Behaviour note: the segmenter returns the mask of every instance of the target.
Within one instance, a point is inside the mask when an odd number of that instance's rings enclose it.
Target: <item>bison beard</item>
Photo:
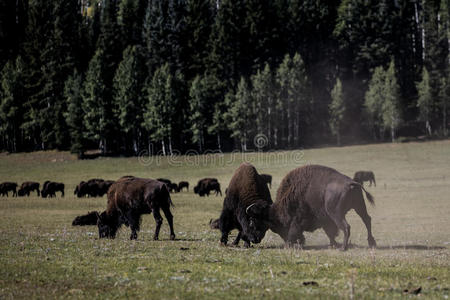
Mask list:
[[[251,220],[246,212],[246,208],[251,205],[257,204],[261,207],[265,208],[270,206],[272,202],[268,187],[251,164],[243,163],[235,172],[228,187],[224,201],[222,212],[218,221],[212,221],[211,226],[213,228],[218,227],[222,233],[220,241],[223,245],[227,244],[229,232],[234,229],[240,230],[233,244],[237,245],[241,237],[244,241],[246,247],[250,246],[250,242],[255,243],[259,243],[264,236],[269,227],[262,223],[256,223]]]
[[[107,198],[108,196],[107,209],[99,215],[97,223],[99,231],[99,238],[115,238],[116,233],[122,224],[130,227],[131,231],[130,239],[136,239],[140,227],[141,215],[152,213],[156,222],[156,226],[154,236],[154,240],[158,240],[159,234],[163,219],[160,213],[160,208],[164,212],[170,228],[170,240],[176,239],[173,228],[173,217],[170,211],[170,206],[173,205],[167,187],[164,183],[155,180],[131,177],[128,177],[120,179],[112,185],[108,191]]]
[[[247,208],[247,211],[253,222],[267,224],[271,230],[280,235],[288,246],[295,244],[302,246],[305,240],[302,232],[307,231],[311,232],[322,227],[329,238],[331,246],[337,247],[335,239],[340,228],[344,233],[343,250],[347,250],[350,233],[350,226],[345,219],[345,215],[350,209],[354,209],[364,222],[368,233],[368,243],[370,247],[375,247],[376,243],[371,231],[371,219],[367,212],[362,192],[364,191],[370,203],[374,204],[372,196],[357,182],[331,168],[315,165],[310,165],[294,169],[283,179],[277,192],[277,200],[271,207],[267,208],[262,207],[257,204]]]

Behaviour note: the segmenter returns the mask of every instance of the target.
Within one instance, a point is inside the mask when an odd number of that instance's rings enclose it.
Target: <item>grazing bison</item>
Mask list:
[[[245,211],[247,207],[257,204],[264,208],[271,206],[272,202],[269,190],[265,182],[261,179],[254,166],[248,163],[242,163],[235,172],[230,182],[223,204],[223,208],[218,222],[213,220],[211,223],[211,228],[218,227],[222,234],[220,241],[223,245],[227,244],[229,232],[234,229],[240,230],[233,244],[237,245],[240,239],[243,239],[246,247],[250,247],[250,243],[259,243],[263,238],[268,227],[265,223],[260,222],[258,227],[255,227],[251,220],[249,215]]]
[[[73,220],[72,225],[73,226],[78,226],[93,225],[97,225],[98,215],[99,215],[97,211],[88,212],[88,214],[79,216],[78,216]]]
[[[56,197],[56,192],[61,192],[61,197],[64,197],[64,189],[65,187],[63,183],[54,182],[50,181],[46,181],[43,186],[43,188],[41,192],[41,196],[44,198],[48,197],[46,196],[52,197]]]
[[[107,209],[99,215],[97,224],[100,238],[114,238],[119,227],[123,224],[130,227],[131,231],[130,239],[136,239],[140,227],[141,215],[152,213],[156,222],[156,226],[154,236],[154,240],[158,240],[160,228],[163,220],[159,210],[162,209],[168,222],[170,229],[170,240],[176,239],[173,228],[173,217],[170,211],[170,206],[173,205],[166,184],[156,180],[132,177],[118,179],[114,184],[113,183],[108,191]]]
[[[18,191],[18,195],[21,196],[25,196],[25,195],[29,196],[31,191],[35,191],[37,192],[37,196],[40,196],[40,192],[39,187],[40,189],[40,184],[37,182],[23,182],[21,186]]]
[[[3,196],[7,195],[5,196],[9,197],[8,192],[10,192],[10,190],[13,194],[13,196],[17,196],[17,183],[11,182],[4,182],[0,184],[0,194]]]
[[[87,181],[88,182],[82,181],[80,182],[75,189],[74,192],[79,198],[87,196],[92,197],[100,197],[104,196],[107,192],[109,188],[109,187],[115,182],[110,180],[96,179],[91,179]]]
[[[157,180],[166,184],[169,185],[172,183],[171,180],[163,178],[158,178]]]
[[[373,181],[375,188],[376,186],[375,176],[374,173],[371,171],[359,171],[355,172],[353,180],[363,185],[364,181],[369,181],[369,186],[371,186]]]
[[[178,185],[178,190],[181,192],[183,188],[186,188],[188,192],[189,190],[189,183],[186,181],[180,181]]]
[[[347,250],[350,233],[350,227],[345,218],[345,214],[353,208],[363,221],[367,229],[369,247],[375,247],[376,243],[371,231],[371,219],[367,212],[362,191],[364,191],[370,203],[374,204],[373,197],[357,182],[333,169],[317,165],[307,165],[293,170],[284,177],[277,192],[277,198],[274,204],[269,207],[258,203],[247,206],[246,211],[255,227],[255,231],[263,224],[282,237],[287,246],[295,244],[303,245],[305,240],[303,235],[304,231],[312,232],[319,228],[323,228],[329,239],[332,247],[338,246],[335,239],[340,228],[344,233],[343,250]]]
[[[211,191],[215,191],[216,192],[216,196],[220,194],[222,197],[222,193],[220,188],[220,184],[216,178],[205,178],[200,180],[199,180],[197,184],[194,188],[194,193],[198,194],[202,197],[206,195],[207,197]]]
[[[168,184],[169,193],[170,192],[179,192],[178,185],[175,183],[172,183]]]
[[[272,178],[272,176],[268,174],[260,174],[260,175],[265,183],[269,185],[270,189],[271,188]]]

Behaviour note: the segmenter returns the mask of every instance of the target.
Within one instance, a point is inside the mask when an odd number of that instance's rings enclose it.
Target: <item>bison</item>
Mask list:
[[[272,176],[268,174],[260,174],[260,175],[265,183],[267,183],[271,189],[272,177]]]
[[[234,229],[240,230],[233,244],[238,245],[240,238],[245,242],[245,247],[249,247],[251,243],[259,243],[269,227],[265,223],[260,222],[258,227],[254,227],[249,215],[245,211],[247,207],[257,204],[262,207],[269,207],[272,203],[272,201],[269,190],[266,184],[259,175],[254,166],[248,163],[243,163],[238,168],[231,179],[223,204],[223,208],[218,222],[213,220],[211,223],[211,228],[218,227],[222,234],[220,241],[223,246],[227,244],[229,233]]]
[[[8,192],[10,192],[10,190],[13,194],[13,196],[17,196],[17,183],[11,182],[4,182],[0,184],[0,194],[3,196],[7,195],[5,196],[9,197]]]
[[[40,196],[40,192],[39,187],[40,189],[40,184],[37,182],[23,182],[21,186],[18,191],[18,195],[21,196],[25,196],[25,195],[29,196],[31,191],[35,191],[37,192],[37,196]]]
[[[158,178],[157,180],[164,183],[168,185],[172,183],[171,180],[163,178]]]
[[[220,194],[222,197],[222,193],[220,188],[220,184],[216,178],[204,178],[200,180],[199,180],[197,184],[194,188],[194,193],[198,194],[202,197],[206,195],[208,197],[211,191],[215,191],[216,192],[216,196]]]
[[[180,181],[178,185],[178,190],[181,192],[183,188],[186,188],[188,192],[189,190],[189,182],[185,181]]]
[[[371,171],[359,171],[355,172],[353,180],[363,185],[364,181],[369,181],[369,186],[371,186],[373,181],[375,188],[376,186],[375,176],[374,173]]]
[[[56,197],[56,192],[61,192],[61,197],[64,197],[64,189],[65,187],[63,183],[54,182],[50,181],[46,181],[43,186],[41,193],[42,198],[46,198],[47,196],[52,197]]]
[[[96,179],[91,179],[87,181],[88,182],[82,181],[80,182],[75,189],[74,192],[79,198],[82,197],[88,196],[93,197],[100,197],[104,196],[107,192],[109,188],[109,187],[115,182],[110,180]]]
[[[107,196],[107,209],[98,216],[97,224],[100,238],[115,238],[116,232],[122,224],[130,227],[131,231],[130,239],[137,239],[137,234],[140,228],[141,215],[152,213],[156,222],[156,226],[153,239],[158,240],[160,228],[163,220],[159,210],[162,209],[165,215],[170,228],[170,240],[175,239],[175,234],[173,228],[173,217],[169,207],[173,205],[166,184],[156,180],[132,177],[130,177],[120,179],[110,186]]]
[[[170,192],[179,192],[179,189],[177,184],[175,183],[172,183],[168,184],[169,193]]]
[[[73,220],[72,225],[73,226],[78,226],[93,225],[97,225],[98,218],[98,214],[99,215],[97,211],[91,211],[93,212],[88,212],[88,214],[80,216],[78,216]]]
[[[303,233],[305,231],[311,232],[322,227],[329,238],[332,248],[337,246],[335,239],[340,228],[344,233],[343,250],[347,250],[350,233],[350,226],[345,219],[345,215],[350,209],[354,209],[364,222],[368,233],[368,243],[370,247],[375,247],[376,243],[371,230],[371,218],[367,212],[362,191],[364,191],[369,202],[374,205],[374,199],[359,183],[331,168],[318,165],[307,165],[293,170],[284,177],[277,192],[277,198],[274,204],[270,206],[258,203],[250,205],[245,209],[253,227],[249,229],[257,233],[259,228],[266,226],[282,237],[287,246],[296,245],[303,246],[305,239]]]

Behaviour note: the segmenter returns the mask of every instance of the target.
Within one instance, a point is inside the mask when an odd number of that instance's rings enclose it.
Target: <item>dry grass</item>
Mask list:
[[[132,158],[103,158],[87,161],[79,161],[69,154],[58,152],[42,152],[8,155],[0,154],[0,181],[53,180],[66,183],[66,197],[50,199],[0,197],[0,298],[125,298],[132,297],[157,299],[192,298],[300,298],[405,298],[406,292],[421,286],[420,295],[430,298],[448,298],[450,285],[450,217],[450,141],[426,143],[386,144],[259,154],[213,156],[187,157],[149,162]],[[366,232],[361,220],[352,211],[346,216],[352,228],[351,237],[353,248],[346,252],[327,249],[327,237],[321,230],[306,235],[306,250],[283,249],[281,238],[269,231],[262,243],[250,249],[219,247],[219,233],[208,228],[208,220],[219,215],[223,197],[200,198],[192,193],[192,187],[199,178],[208,176],[219,178],[224,191],[234,170],[244,159],[254,163],[260,172],[272,174],[274,178],[271,192],[273,197],[283,176],[290,170],[302,164],[316,163],[333,167],[350,176],[357,170],[373,170],[376,176],[378,186],[367,188],[376,198],[376,207],[369,207],[378,248],[374,250],[367,249]],[[190,191],[173,195],[176,241],[169,241],[167,228],[164,222],[159,243],[151,240],[154,224],[152,216],[144,216],[138,241],[130,242],[128,228],[123,228],[116,240],[98,240],[96,227],[74,227],[70,225],[73,218],[90,210],[103,210],[106,199],[76,199],[71,192],[79,181],[96,177],[114,179],[127,174],[151,178],[164,177],[174,181],[189,180],[191,187]],[[317,282],[317,286],[303,284],[310,281]]]

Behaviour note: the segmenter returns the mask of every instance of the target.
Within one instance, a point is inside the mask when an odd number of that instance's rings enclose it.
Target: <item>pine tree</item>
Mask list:
[[[114,114],[119,123],[120,129],[124,134],[124,139],[125,149],[134,151],[136,155],[139,149],[139,136],[141,135],[142,111],[144,107],[141,92],[144,83],[142,78],[145,78],[145,63],[139,46],[130,46],[125,49],[122,60],[118,67],[113,81],[114,91]]]
[[[330,113],[330,128],[333,135],[336,136],[338,146],[342,145],[341,144],[341,133],[342,123],[344,119],[345,109],[345,104],[343,94],[342,84],[339,78],[338,78],[334,87],[331,94],[332,101],[329,106]]]
[[[389,67],[386,72],[385,82],[384,89],[385,99],[382,106],[382,114],[383,124],[386,128],[390,128],[392,142],[396,141],[395,140],[395,131],[401,122],[401,113],[399,105],[399,96],[400,98],[399,88],[396,77],[395,65],[393,60],[389,63]]]
[[[430,135],[432,134],[432,130],[430,120],[432,116],[433,108],[433,99],[430,87],[430,82],[429,73],[424,66],[422,74],[422,79],[417,85],[418,97],[417,106],[419,109],[419,120],[424,122],[427,134]]]
[[[84,150],[84,141],[83,134],[85,130],[83,123],[83,112],[82,107],[83,99],[82,95],[83,91],[83,79],[81,75],[75,70],[73,74],[66,81],[64,91],[64,95],[66,102],[67,110],[64,114],[70,136],[70,149],[72,153],[76,153],[80,158],[83,154]]]
[[[232,132],[231,137],[234,137],[238,139],[241,145],[241,151],[247,151],[248,142],[251,136],[253,127],[252,122],[254,119],[253,107],[252,103],[253,101],[250,88],[246,80],[242,77],[238,85],[236,93],[231,102],[229,108],[229,114],[231,119],[231,123],[229,124],[229,128]]]
[[[386,75],[384,70],[382,66],[378,66],[380,67],[375,68],[370,81],[368,90],[365,95],[365,101],[364,105],[369,118],[374,135],[376,138],[376,132],[379,131],[381,139],[384,131],[382,116],[382,106],[385,98],[385,94],[384,87],[385,87]]]
[[[204,136],[206,124],[206,118],[207,110],[206,112],[207,97],[205,94],[205,89],[203,81],[201,77],[196,76],[192,83],[189,93],[190,101],[189,99],[190,106],[189,121],[190,125],[190,129],[192,133],[192,142],[198,144],[200,152],[202,152],[204,148],[205,140]]]

